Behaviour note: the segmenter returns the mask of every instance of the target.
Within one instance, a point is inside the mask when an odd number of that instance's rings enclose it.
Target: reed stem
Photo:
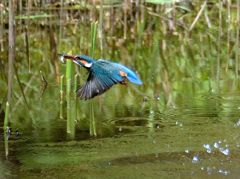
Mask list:
[[[72,72],[72,61],[71,60],[67,60],[66,65],[66,93],[67,97],[70,97],[71,91],[71,84],[72,78],[71,80]]]
[[[96,21],[91,24],[91,39],[90,56],[94,57],[92,56],[94,56],[94,52],[96,43],[96,36],[97,32],[98,22]],[[91,100],[90,103],[90,128],[89,126],[90,130],[90,135],[93,136],[97,136],[95,121],[94,110],[94,103],[93,105],[94,100]]]
[[[7,132],[4,132],[4,142],[5,152],[5,156],[7,160],[8,158],[9,152],[9,148],[8,139],[9,137]]]
[[[227,72],[229,67],[230,57],[230,46],[231,30],[231,1],[227,1],[227,26],[228,24],[227,31],[227,58],[225,71]]]
[[[63,119],[63,106],[64,100],[63,102],[64,90],[64,75],[61,75],[60,80],[60,119]]]
[[[99,23],[99,27],[98,29],[99,33],[100,47],[101,54],[101,58],[103,58],[103,41],[104,37],[103,30],[103,0],[101,0],[100,6],[100,10]]]
[[[11,106],[12,93],[13,83],[14,70],[15,52],[15,28],[14,24],[15,24],[14,8],[14,4],[13,0],[9,0],[9,26],[8,41],[8,45],[9,49],[8,54],[8,96],[7,100],[10,106]]]
[[[71,60],[67,60],[66,65],[66,92],[67,108],[67,133],[68,133],[70,138],[73,139],[75,135],[74,118],[70,117],[72,116],[71,113],[71,85],[72,77],[71,79],[72,75],[72,62]]]
[[[73,120],[76,121],[77,121],[77,103],[78,105],[77,101],[78,102],[77,98],[77,94],[78,82],[78,76],[80,75],[76,74],[74,77],[74,100],[73,113],[72,111],[73,116]],[[74,124],[74,129],[75,127],[75,122]]]
[[[217,51],[218,49],[217,58],[217,65],[216,74],[217,86],[219,90],[219,87],[221,70],[220,66],[221,67],[221,43],[222,27],[222,4],[221,0],[219,0],[219,27],[218,31],[219,29],[218,36],[218,44]]]
[[[8,158],[9,151],[8,142],[9,132],[8,134],[9,119],[9,104],[10,103],[6,102],[5,116],[4,119],[4,138],[5,154],[6,158]]]
[[[6,131],[8,127],[9,119],[9,104],[7,101],[6,104],[5,114],[4,121],[4,130]]]
[[[239,38],[240,22],[240,6],[239,8],[240,4],[240,1],[238,0],[237,1],[237,28],[236,33],[237,31],[236,36],[236,45],[234,46],[236,46],[235,50],[236,49],[235,54],[235,58],[236,68],[235,66],[236,70],[235,68],[236,77],[238,77],[239,65]]]
[[[124,34],[123,36],[126,41],[127,37],[127,14],[128,0],[124,0],[123,6],[124,16],[124,32],[123,30]]]
[[[1,11],[0,13],[0,51],[3,52],[4,50],[3,36],[3,32],[4,26],[3,28],[4,24],[4,19]]]
[[[95,120],[94,109],[94,101],[91,101],[90,104],[90,136],[97,136],[96,124]]]
[[[77,93],[76,92],[78,88],[78,76],[80,75],[76,74],[74,77],[74,98],[77,99]]]
[[[63,101],[64,87],[64,75],[61,75],[60,78],[60,97],[61,101]]]
[[[91,24],[91,41],[90,56],[93,57],[94,55],[95,48],[96,42],[96,38],[97,32],[98,22],[97,21],[92,23]]]

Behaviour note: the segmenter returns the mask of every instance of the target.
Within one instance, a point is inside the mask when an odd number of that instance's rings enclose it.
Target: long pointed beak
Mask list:
[[[65,63],[65,59],[69,59],[75,61],[76,59],[76,57],[72,55],[64,54],[65,53],[61,54],[57,54],[60,56],[60,61],[63,63]]]

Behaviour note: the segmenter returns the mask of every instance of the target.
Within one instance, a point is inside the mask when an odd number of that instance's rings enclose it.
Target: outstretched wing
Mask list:
[[[89,75],[87,80],[85,84],[77,91],[77,93],[80,98],[85,100],[90,99],[105,92],[115,84],[120,83],[124,83],[126,79],[133,83],[140,85],[142,84],[141,80],[138,77],[133,71],[126,67],[120,64],[115,63],[110,61],[103,60],[99,60],[95,62],[94,62],[91,67],[89,71]]]
[[[110,76],[104,73],[102,74],[97,74],[93,71],[90,71],[88,78],[86,82],[77,92],[77,95],[81,98],[79,99],[87,100],[92,98],[105,92],[106,91],[115,84],[119,82],[118,81]]]

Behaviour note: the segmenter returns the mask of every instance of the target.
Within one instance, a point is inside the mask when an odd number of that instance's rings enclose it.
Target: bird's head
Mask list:
[[[73,56],[75,55],[62,54],[58,54],[62,57],[60,58],[62,62],[66,62],[63,60],[68,59],[70,59],[71,60],[78,65],[79,65],[88,69],[91,68],[92,65],[95,60],[88,56],[84,55],[79,55]]]
[[[82,66],[86,68],[91,68],[92,65],[95,60],[88,56],[84,55],[79,55],[75,56],[75,58],[77,60],[73,61],[77,64]]]

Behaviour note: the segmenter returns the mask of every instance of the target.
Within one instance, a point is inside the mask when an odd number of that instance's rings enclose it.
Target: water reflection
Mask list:
[[[143,109],[141,103],[133,105],[127,102],[129,97],[123,96],[121,101],[113,102],[115,92],[118,88],[113,89],[110,94],[96,100],[93,105],[102,104],[104,100],[104,105],[99,108],[94,108],[96,123],[97,137],[91,137],[89,131],[88,114],[84,113],[79,116],[76,133],[75,140],[68,140],[66,133],[66,119],[60,119],[58,110],[51,112],[53,104],[58,104],[57,99],[57,94],[53,99],[52,92],[56,90],[55,86],[46,90],[45,98],[45,102],[39,101],[40,106],[39,110],[45,109],[48,114],[41,120],[37,120],[33,123],[32,128],[19,128],[20,135],[11,137],[9,143],[9,156],[10,168],[4,162],[2,170],[11,171],[15,168],[19,169],[18,174],[23,177],[35,175],[40,176],[44,176],[43,171],[52,176],[64,176],[71,171],[76,171],[78,167],[83,173],[84,177],[88,175],[86,171],[92,171],[92,176],[98,175],[101,170],[106,169],[109,175],[115,172],[123,177],[117,170],[122,170],[126,172],[130,170],[138,171],[143,174],[149,174],[154,170],[161,171],[162,174],[167,176],[166,168],[173,172],[178,167],[178,174],[172,174],[172,176],[195,176],[202,177],[206,175],[216,176],[225,175],[235,176],[238,172],[233,167],[239,165],[237,158],[239,151],[238,138],[239,140],[238,123],[239,118],[232,106],[238,106],[237,102],[238,96],[234,93],[235,98],[231,98],[231,94],[218,95],[202,94],[197,94],[181,100],[176,100],[176,107],[165,108],[159,107],[158,101],[152,100],[146,101]],[[84,111],[90,104],[87,102],[80,102],[79,108]],[[31,111],[31,115],[39,118],[43,114],[35,114],[39,111]],[[60,171],[55,169],[56,166],[70,169]],[[77,176],[78,172],[75,174],[71,174],[72,177]],[[3,158],[4,154],[2,148],[1,155]],[[192,171],[187,172],[187,168]],[[131,176],[134,177],[134,171]]]

